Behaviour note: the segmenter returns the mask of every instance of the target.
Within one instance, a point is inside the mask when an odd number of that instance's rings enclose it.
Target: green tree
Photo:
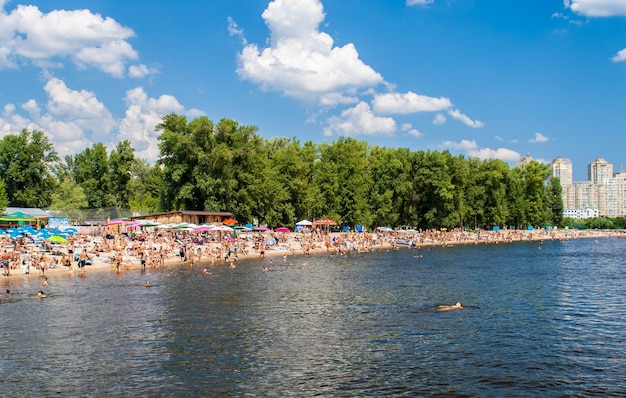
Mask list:
[[[63,210],[67,217],[77,219],[81,217],[80,209],[85,209],[88,204],[87,198],[82,187],[74,182],[68,174],[59,185],[58,189],[53,193],[50,208],[56,210]]]
[[[131,210],[147,210],[152,212],[163,211],[160,205],[159,199],[164,188],[163,179],[161,174],[161,170],[158,165],[150,165],[146,160],[135,158],[131,166],[130,170],[132,177],[128,184],[130,195],[129,202]]]
[[[115,187],[111,185],[110,171],[107,151],[105,147],[102,143],[97,143],[74,156],[74,178],[77,184],[82,187],[87,198],[87,207],[94,209],[108,209],[116,205],[116,200]]]
[[[276,189],[282,189],[287,195],[279,205],[278,213],[281,215],[279,224],[292,227],[300,220],[311,218],[311,208],[315,200],[316,192],[314,185],[312,185],[314,164],[317,153],[315,146],[312,142],[307,142],[301,147],[297,139],[275,138],[269,141],[268,152],[271,160],[269,166],[273,170],[271,178],[279,184]]]
[[[547,201],[550,213],[550,220],[552,226],[557,226],[561,225],[563,218],[563,211],[564,209],[562,195],[562,188],[560,183],[560,179],[556,177],[552,177],[547,187],[546,193],[547,197]]]
[[[6,209],[9,205],[8,199],[4,182],[1,178],[0,181],[0,213],[3,214],[6,212]]]
[[[59,160],[57,154],[54,150],[53,146],[43,132],[35,130],[31,132],[24,128],[18,135],[7,135],[0,142],[0,178],[4,181],[8,202],[14,206],[31,207],[47,207],[51,202],[52,195],[58,183],[52,172],[55,162]]]
[[[118,144],[114,150],[112,150],[109,156],[109,165],[110,185],[115,188],[112,191],[115,201],[115,206],[126,209],[130,207],[130,199],[132,195],[130,182],[132,178],[132,174],[131,169],[134,164],[135,159],[134,154],[134,150],[128,140],[124,140]]]
[[[328,217],[343,225],[352,226],[359,224],[364,225],[370,225],[372,220],[368,199],[368,192],[372,184],[368,170],[367,156],[368,152],[368,146],[366,142],[360,142],[350,138],[340,138],[331,145],[323,144],[320,148],[320,160],[316,165],[314,180],[318,188],[318,198],[314,207],[315,217]]]
[[[507,198],[507,191],[509,175],[509,165],[502,161],[497,159],[489,159],[483,161],[479,176],[477,183],[483,187],[484,191],[484,199],[482,203],[484,217],[481,224],[485,227],[497,226],[504,227],[509,216],[509,204]]]
[[[546,199],[546,181],[550,174],[549,166],[533,161],[528,164],[513,168],[510,174],[511,177],[508,194],[509,200],[512,209],[511,214],[511,224],[524,228],[529,225],[534,226],[544,226],[549,224],[551,218],[549,204]]]
[[[415,205],[416,211],[419,217],[418,226],[421,228],[433,228],[450,225],[451,220],[450,216],[454,208],[454,188],[446,160],[448,155],[433,151],[419,151],[414,154],[413,171],[414,178],[413,180]]]

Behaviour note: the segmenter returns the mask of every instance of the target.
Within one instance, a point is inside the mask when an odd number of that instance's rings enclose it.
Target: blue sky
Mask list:
[[[541,0],[519,1],[481,0],[299,0],[160,1],[76,0],[36,1],[0,0],[0,137],[26,128],[46,131],[61,156],[77,153],[99,141],[110,147],[127,138],[141,157],[154,162],[158,155],[156,124],[164,114],[175,112],[193,118],[202,114],[217,122],[224,117],[258,127],[261,137],[296,137],[301,141],[328,142],[345,135],[380,146],[440,150],[482,158],[499,158],[513,164],[526,153],[546,163],[560,155],[573,161],[575,180],[586,180],[586,165],[601,155],[619,170],[626,164],[626,0]]]

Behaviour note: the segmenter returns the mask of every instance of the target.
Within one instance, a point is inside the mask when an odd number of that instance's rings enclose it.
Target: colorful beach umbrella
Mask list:
[[[65,237],[58,235],[53,235],[46,239],[47,241],[55,243],[63,243],[67,242],[67,239]]]

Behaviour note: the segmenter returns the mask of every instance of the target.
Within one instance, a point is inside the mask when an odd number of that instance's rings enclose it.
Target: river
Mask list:
[[[0,277],[0,292],[10,288],[12,295],[0,297],[0,397],[45,397],[122,396],[126,397],[303,396],[443,396],[447,397],[556,396],[626,396],[626,369],[623,365],[626,330],[624,295],[626,284],[626,239],[607,238],[503,244],[392,250],[336,256],[324,255],[279,257],[242,261],[233,270],[225,266],[209,267],[206,275],[201,266],[125,272],[87,271],[84,276],[61,276],[50,278],[46,299],[31,298],[42,287],[41,280]],[[441,312],[436,306],[461,301],[465,309]]]

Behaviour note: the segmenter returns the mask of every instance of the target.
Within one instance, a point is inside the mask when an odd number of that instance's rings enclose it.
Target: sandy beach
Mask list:
[[[625,236],[622,231],[576,230],[534,230],[530,231],[510,230],[469,232],[465,231],[425,231],[401,230],[370,233],[323,233],[319,232],[299,233],[244,233],[236,237],[202,233],[144,232],[140,234],[112,234],[107,232],[104,236],[78,235],[70,237],[67,242],[51,244],[45,241],[40,247],[26,240],[16,241],[6,238],[3,242],[3,256],[10,257],[10,276],[3,270],[4,278],[18,279],[33,278],[45,279],[61,275],[101,272],[127,272],[164,267],[193,266],[202,269],[206,267],[237,267],[240,260],[255,259],[261,261],[281,256],[338,255],[385,250],[414,250],[430,246],[451,246],[473,244],[503,244],[525,241],[564,240],[591,238],[597,239],[614,236]],[[85,260],[86,265],[81,267],[80,258]]]

